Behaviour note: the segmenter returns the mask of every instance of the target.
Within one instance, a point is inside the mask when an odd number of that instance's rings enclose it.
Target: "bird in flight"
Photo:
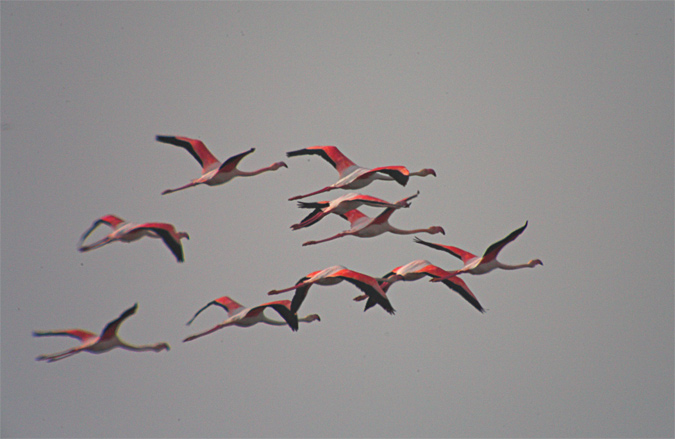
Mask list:
[[[320,321],[319,314],[312,314],[299,319],[296,314],[290,311],[290,306],[291,302],[288,300],[283,300],[265,303],[251,308],[246,308],[226,295],[210,302],[200,309],[197,312],[187,323],[189,326],[201,312],[212,305],[218,306],[222,308],[227,312],[228,316],[226,320],[210,329],[190,336],[182,341],[185,342],[193,340],[214,332],[228,326],[249,327],[259,323],[263,323],[271,325],[282,326],[289,325],[293,331],[298,331],[298,322],[305,322]],[[273,308],[283,319],[283,321],[274,320],[267,317],[263,312],[268,308]]]
[[[389,219],[396,209],[389,207],[375,217],[370,217],[364,214],[357,209],[351,210],[341,215],[350,222],[351,228],[335,235],[324,239],[304,242],[303,246],[313,245],[352,235],[362,238],[367,238],[377,236],[386,232],[397,234],[408,234],[423,233],[436,234],[438,233],[445,234],[444,228],[437,226],[433,226],[426,228],[406,230],[397,228],[388,223]],[[418,196],[419,192],[415,195],[399,200],[396,204],[401,207],[408,207],[410,200]]]
[[[351,190],[363,188],[376,180],[393,180],[404,186],[406,185],[410,176],[426,176],[431,175],[436,176],[435,170],[429,168],[425,168],[416,172],[411,172],[403,166],[386,166],[369,169],[357,165],[339,151],[338,147],[332,146],[314,146],[294,151],[287,152],[287,157],[293,157],[307,155],[317,155],[323,158],[335,168],[339,174],[339,180],[335,183],[324,188],[304,195],[300,195],[289,198],[290,201],[299,199],[336,189],[344,189]]]
[[[462,260],[464,266],[458,270],[452,271],[445,276],[432,279],[432,282],[442,281],[456,275],[463,273],[468,273],[478,275],[487,273],[495,269],[512,270],[524,268],[531,268],[544,263],[539,259],[533,259],[526,263],[514,265],[504,264],[497,260],[498,253],[508,244],[514,240],[524,231],[528,224],[527,221],[523,226],[515,230],[501,240],[494,243],[488,247],[483,256],[479,257],[471,253],[456,247],[432,243],[415,238],[415,242],[439,250],[444,251]]]
[[[184,261],[183,251],[181,239],[189,239],[189,235],[185,232],[177,232],[173,224],[152,222],[139,224],[128,222],[114,215],[106,215],[93,222],[92,226],[82,235],[77,249],[81,252],[86,252],[96,249],[113,242],[118,241],[128,243],[138,240],[144,237],[157,238],[161,239],[166,245],[176,258],[179,263]],[[89,245],[84,245],[84,242],[94,229],[96,229],[100,224],[105,224],[114,230],[103,238]]]
[[[202,167],[202,175],[183,186],[173,189],[168,189],[162,192],[162,195],[178,191],[201,184],[205,184],[209,186],[214,186],[226,183],[236,177],[245,177],[254,176],[269,171],[274,171],[282,167],[288,167],[284,162],[276,162],[269,166],[253,171],[248,172],[239,170],[237,167],[240,161],[246,156],[255,151],[255,147],[249,150],[233,156],[222,163],[210,152],[202,141],[185,137],[156,135],[157,141],[177,146],[186,149],[197,161]]]
[[[37,337],[48,336],[68,336],[78,339],[81,343],[80,345],[59,353],[38,356],[35,360],[51,362],[58,361],[84,351],[96,354],[107,352],[115,348],[120,348],[132,351],[151,351],[158,352],[171,349],[167,343],[158,343],[147,345],[132,345],[120,339],[117,334],[119,327],[123,321],[135,313],[138,305],[134,304],[135,305],[125,311],[116,319],[107,324],[99,335],[80,329],[73,329],[49,331],[34,331],[32,335]]]
[[[433,278],[442,278],[450,273],[432,264],[426,260],[414,260],[408,264],[398,267],[381,277],[380,285],[386,294],[392,284],[399,281],[414,281],[422,278],[426,276]],[[484,314],[485,310],[463,280],[457,276],[453,276],[441,281],[448,287],[456,292],[480,312]],[[363,295],[353,298],[357,301],[368,299],[367,295]],[[369,299],[366,306],[366,310],[376,304]]]
[[[354,285],[363,292],[376,304],[381,305],[389,314],[394,314],[395,311],[378,282],[378,280],[365,274],[350,270],[340,265],[336,265],[310,273],[299,280],[294,286],[279,290],[270,290],[267,295],[274,295],[293,290],[297,291],[292,299],[291,312],[297,312],[306,297],[310,287],[315,284],[327,286],[337,284],[344,280]]]

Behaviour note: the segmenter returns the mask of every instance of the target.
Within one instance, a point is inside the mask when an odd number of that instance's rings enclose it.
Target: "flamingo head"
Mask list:
[[[443,228],[439,226],[433,226],[428,229],[428,233],[431,234],[435,234],[440,233],[444,235],[445,235],[445,232]]]
[[[410,173],[410,176],[417,176],[424,177],[430,175],[436,176],[436,172],[433,169],[429,168],[424,168],[419,171],[414,172]]]
[[[170,350],[170,346],[166,343],[156,343],[158,344],[154,345],[153,349],[155,352],[159,352],[163,350],[167,350],[168,351]]]
[[[272,170],[276,170],[282,167],[288,168],[287,164],[284,162],[277,162],[273,164],[272,164],[270,168]]]
[[[186,232],[179,232],[178,235],[179,239],[184,239],[182,238],[189,240],[190,238],[188,233]]]
[[[543,267],[543,262],[539,259],[533,259],[528,262],[529,267],[534,267],[538,265],[542,265]]]
[[[321,321],[321,319],[319,315],[317,314],[312,314],[303,318],[302,321],[309,322],[317,321]]]

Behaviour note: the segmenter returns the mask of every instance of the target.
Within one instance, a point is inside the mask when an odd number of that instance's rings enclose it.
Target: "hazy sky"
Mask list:
[[[1,433],[10,437],[674,437],[674,218],[673,2],[5,2],[0,2],[2,157]],[[482,315],[445,286],[424,281],[395,284],[388,293],[397,315],[351,301],[359,293],[351,284],[312,288],[299,314],[320,313],[322,321],[303,325],[296,334],[283,327],[228,328],[186,344],[180,340],[225,319],[222,309],[207,308],[189,328],[184,324],[204,304],[225,294],[250,307],[269,300],[266,291],[290,286],[307,273],[339,264],[377,277],[418,258],[451,270],[462,266],[456,258],[414,243],[412,236],[349,237],[310,247],[300,245],[348,229],[348,222],[334,215],[305,230],[288,228],[308,213],[286,199],[336,182],[338,173],[319,157],[285,157],[286,152],[314,145],[335,145],[362,166],[404,165],[413,170],[434,167],[438,177],[412,178],[406,187],[379,181],[360,191],[392,202],[421,191],[410,208],[394,213],[390,223],[403,229],[442,225],[447,234],[419,237],[479,253],[529,220],[528,229],[499,255],[506,264],[542,258],[544,267],[463,277],[488,312]],[[96,218],[111,213],[133,222],[166,221],[189,233],[182,265],[156,240],[111,245],[89,253],[76,252],[77,240]],[[51,365],[34,358],[76,345],[68,338],[32,338],[31,331],[80,327],[94,332],[138,301],[138,312],[121,326],[120,336],[131,343],[169,342],[170,352],[81,354]],[[255,147],[239,166],[250,171],[284,159],[289,169],[163,196],[161,190],[180,186],[199,175],[199,166],[184,150],[154,141],[157,134],[199,137],[220,160]],[[330,200],[346,192],[336,191],[309,200]]]

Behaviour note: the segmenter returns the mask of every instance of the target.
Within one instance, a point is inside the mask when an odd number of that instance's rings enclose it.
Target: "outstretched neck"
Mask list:
[[[282,167],[287,167],[286,163],[281,162],[277,162],[267,167],[252,171],[242,171],[237,168],[237,176],[245,177],[258,175],[262,173],[270,171],[274,171]]]
[[[531,268],[537,265],[538,265],[542,264],[537,260],[533,260],[526,263],[513,265],[508,264],[504,264],[500,262],[496,263],[498,267],[504,270],[513,270],[525,268]]]
[[[120,343],[120,347],[127,350],[139,352],[146,351],[153,351],[158,352],[164,349],[168,350],[168,346],[164,343],[160,343],[148,345],[132,345],[122,341]]]

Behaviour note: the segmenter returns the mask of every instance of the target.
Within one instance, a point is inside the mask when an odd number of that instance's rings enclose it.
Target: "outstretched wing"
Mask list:
[[[82,342],[89,339],[96,337],[96,334],[90,332],[85,330],[79,329],[70,329],[68,330],[46,331],[34,331],[32,335],[37,337],[46,336],[67,336],[75,338]]]
[[[484,314],[484,309],[475,296],[463,280],[457,276],[453,276],[440,281],[451,289],[456,292],[479,311]],[[433,265],[429,265],[423,268],[424,273],[433,278],[441,278],[445,277],[451,273]]]
[[[306,155],[318,155],[324,159],[336,169],[342,178],[344,171],[357,165],[340,152],[338,148],[334,146],[313,146],[306,148],[289,152],[287,152],[287,156],[292,157]]]
[[[185,325],[190,325],[195,318],[203,311],[210,306],[214,305],[222,307],[228,314],[229,317],[235,314],[234,310],[238,310],[244,307],[227,296],[223,296],[208,303],[203,307],[197,311],[193,317]]]
[[[195,158],[202,167],[203,170],[210,169],[214,164],[218,164],[219,162],[215,156],[210,152],[202,141],[185,137],[156,135],[156,141],[174,145],[185,149]]]
[[[135,313],[137,309],[138,305],[137,303],[125,311],[116,319],[107,324],[101,333],[100,337],[103,341],[103,339],[108,339],[114,336],[116,333],[120,324],[126,319]]]
[[[392,178],[398,183],[403,186],[406,186],[407,182],[408,182],[410,173],[406,167],[402,166],[386,166],[374,168],[368,171],[359,176],[359,179],[367,178],[374,173],[378,172],[387,175]]]
[[[134,230],[141,229],[149,229],[156,233],[175,256],[178,262],[184,262],[184,258],[182,246],[180,240],[177,236],[174,225],[165,223],[145,223],[134,227]]]
[[[118,226],[126,221],[120,218],[113,215],[106,215],[93,222],[89,229],[84,232],[80,239],[78,247],[82,247],[82,245],[86,239],[91,233],[95,229],[101,224],[105,224],[109,226],[114,229],[118,227]]]
[[[296,313],[305,299],[312,284],[311,283],[298,288],[297,288],[291,302],[291,312]],[[297,285],[302,283],[309,279],[309,277],[304,277],[295,284]]]
[[[246,156],[250,154],[255,151],[255,148],[248,149],[249,150],[231,157],[221,164],[219,168],[219,172],[230,172],[235,169],[241,160]]]
[[[455,247],[432,243],[423,240],[415,236],[414,242],[425,245],[431,248],[438,250],[447,252],[456,257],[460,259],[465,263],[470,260],[476,257],[476,256],[469,252],[460,249]]]
[[[264,311],[264,309],[269,307],[274,309],[287,323],[291,327],[292,331],[298,331],[298,319],[297,314],[291,311],[291,301],[287,300],[280,300],[278,301],[268,302],[252,308],[247,312],[246,316],[254,316]]]
[[[336,273],[334,277],[339,277],[351,283],[366,294],[367,294],[370,299],[384,308],[389,313],[394,315],[395,311],[385,294],[379,286],[376,280],[370,276],[347,269],[343,269]]]
[[[528,224],[527,220],[524,225],[518,229],[512,232],[506,237],[499,241],[489,246],[485,252],[483,256],[483,261],[487,262],[496,258],[498,254],[502,249],[506,245],[514,240],[524,231]]]

